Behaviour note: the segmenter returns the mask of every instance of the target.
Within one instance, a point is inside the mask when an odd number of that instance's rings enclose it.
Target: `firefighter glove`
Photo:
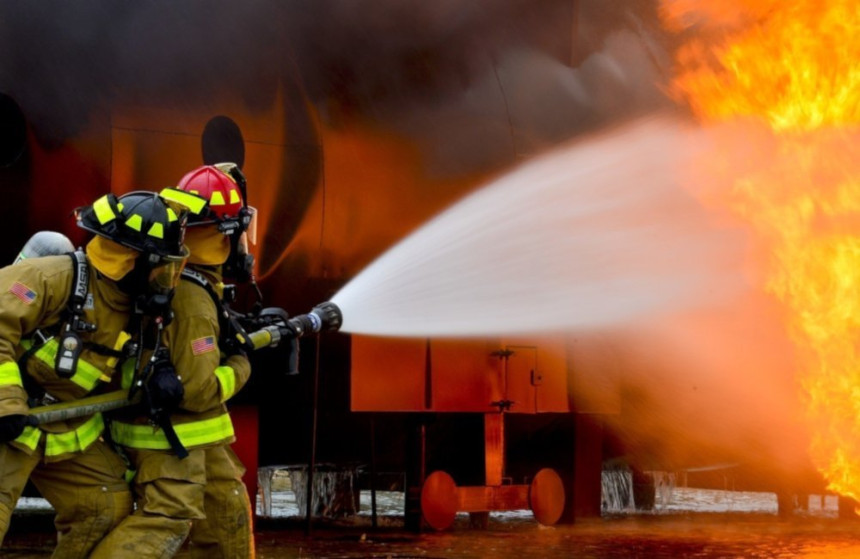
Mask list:
[[[22,434],[27,422],[27,416],[22,414],[14,414],[0,417],[0,442],[5,443],[13,440]]]
[[[168,359],[160,359],[153,364],[153,371],[147,383],[147,391],[149,398],[149,403],[152,410],[169,413],[173,412],[178,407],[184,396],[184,387],[173,366]]]

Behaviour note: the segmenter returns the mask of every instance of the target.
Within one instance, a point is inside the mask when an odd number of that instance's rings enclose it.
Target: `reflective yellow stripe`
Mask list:
[[[39,442],[41,436],[41,432],[38,428],[31,426],[26,426],[21,435],[14,440],[32,450],[35,450]]]
[[[225,205],[225,201],[223,195],[220,191],[212,191],[210,198],[210,206],[216,206]]]
[[[232,367],[228,366],[219,366],[214,371],[221,387],[222,396],[221,397],[222,403],[232,397],[236,389],[236,376]]]
[[[142,228],[142,215],[134,214],[125,220],[125,225],[135,230],[136,231],[140,232]]]
[[[46,439],[45,456],[57,456],[63,454],[83,451],[98,439],[104,428],[104,422],[100,413],[97,413],[89,420],[75,430],[63,433],[47,433]]]
[[[200,214],[204,208],[206,203],[205,199],[197,195],[196,192],[188,192],[173,188],[165,188],[160,192],[160,196],[166,200],[177,203],[186,208],[192,213],[196,215]]]
[[[240,203],[241,201],[240,196],[238,190],[234,188],[230,192],[230,203],[233,204]]]
[[[164,237],[164,231],[163,224],[159,223],[153,223],[149,230],[147,234],[150,236],[161,239],[165,238]]]
[[[129,389],[131,387],[135,372],[135,361],[133,358],[129,358],[122,364],[121,369],[121,387],[125,389]]]
[[[93,203],[93,210],[100,224],[104,225],[116,218],[116,215],[111,207],[108,199],[108,195],[104,195]]]
[[[167,210],[168,222],[173,222],[177,220],[178,218],[177,214],[173,211],[173,209],[168,207]]]
[[[0,364],[0,385],[8,385],[23,386],[21,375],[18,366],[16,362],[7,362]]]
[[[113,347],[115,351],[121,352],[127,341],[131,338],[130,334],[124,331],[121,331],[116,340]],[[116,365],[118,361],[118,357],[114,356],[108,358],[106,363],[107,367],[113,369]],[[110,380],[109,378],[102,380]]]
[[[74,375],[69,379],[74,383],[90,392],[96,385],[103,375],[100,369],[82,359],[79,359],[77,365]],[[34,353],[34,356],[52,368],[54,367],[58,348],[58,339],[52,338]],[[22,342],[22,346],[28,349],[32,342],[28,340]]]
[[[193,447],[222,441],[234,437],[234,431],[229,414],[225,413],[217,417],[204,420],[178,424],[174,424],[174,428],[182,444],[187,447]],[[157,450],[167,450],[171,448],[162,429],[147,425],[127,424],[112,420],[110,428],[114,442],[133,448]]]

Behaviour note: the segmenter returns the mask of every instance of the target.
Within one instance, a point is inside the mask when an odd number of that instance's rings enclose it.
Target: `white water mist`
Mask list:
[[[648,313],[667,312],[716,302],[743,284],[737,270],[741,258],[737,232],[721,230],[708,223],[707,214],[680,184],[683,170],[704,139],[693,130],[668,117],[654,117],[571,144],[529,162],[471,194],[421,227],[368,266],[332,298],[345,314],[342,331],[389,336],[484,336],[526,334],[609,326],[638,318]]]

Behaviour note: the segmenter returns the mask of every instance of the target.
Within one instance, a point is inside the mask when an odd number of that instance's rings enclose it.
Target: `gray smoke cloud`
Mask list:
[[[213,91],[228,88],[241,94],[251,108],[270,103],[278,81],[299,82],[312,101],[326,100],[329,106],[354,114],[401,121],[407,129],[421,119],[464,114],[481,122],[481,106],[503,89],[513,125],[523,128],[525,137],[513,140],[515,152],[531,151],[530,143],[552,143],[585,127],[657,100],[655,80],[659,79],[654,2],[614,2],[553,0],[536,5],[524,0],[494,0],[477,3],[442,0],[430,3],[378,0],[372,3],[343,0],[252,0],[248,2],[147,2],[125,3],[92,0],[74,3],[6,1],[0,7],[0,90],[15,98],[43,140],[60,141],[75,134],[91,113],[120,100],[184,104],[206,99]],[[530,111],[537,105],[553,109],[539,114]],[[428,131],[427,138],[447,134],[443,131]]]

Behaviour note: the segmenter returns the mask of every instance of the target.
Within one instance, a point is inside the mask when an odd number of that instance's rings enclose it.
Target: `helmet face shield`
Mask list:
[[[239,243],[245,247],[245,252],[248,252],[248,245],[249,243],[257,247],[257,208],[252,206],[248,206],[242,209],[242,235],[239,240]]]
[[[234,251],[233,258],[235,259],[234,266],[243,269],[247,274],[251,274],[253,270],[253,257],[249,245],[256,245],[256,234],[257,212],[255,208],[251,207],[247,207],[247,217],[246,221],[247,225],[245,229],[237,240]]]
[[[248,205],[245,209],[248,215],[244,230],[247,241],[245,242],[255,246],[257,243],[257,234],[258,212],[256,208]]]

